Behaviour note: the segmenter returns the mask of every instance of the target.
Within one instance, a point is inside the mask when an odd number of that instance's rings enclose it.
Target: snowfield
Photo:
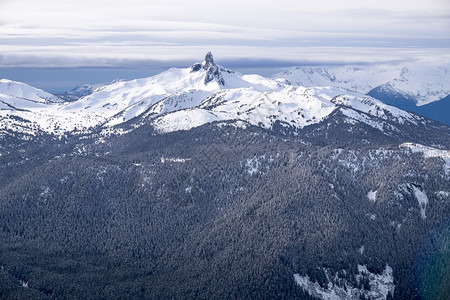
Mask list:
[[[57,97],[42,90],[33,87],[24,83],[9,80],[5,79],[0,79],[0,102],[5,101],[5,98],[19,106],[25,106],[29,105],[33,106],[33,103],[58,103],[63,101]]]

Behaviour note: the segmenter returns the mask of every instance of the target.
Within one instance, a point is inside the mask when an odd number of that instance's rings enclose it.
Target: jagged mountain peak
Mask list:
[[[226,72],[230,73],[231,71],[217,65],[214,60],[212,53],[208,52],[205,57],[204,63],[196,63],[190,67],[191,72],[198,72],[202,70],[206,71],[205,78],[204,76],[203,83],[206,85],[215,80],[220,86],[225,86],[225,80],[222,72]]]
[[[213,66],[217,65],[215,64],[213,56],[211,52],[208,52],[205,57],[205,63],[203,67],[206,70],[212,66]]]

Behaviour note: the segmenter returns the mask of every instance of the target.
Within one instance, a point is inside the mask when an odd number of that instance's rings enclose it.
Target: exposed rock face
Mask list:
[[[205,57],[205,61],[201,64],[197,63],[191,66],[191,72],[196,72],[201,70],[202,69],[206,71],[204,82],[205,85],[214,80],[216,80],[219,84],[223,86],[225,85],[225,81],[221,72],[222,71],[228,71],[215,64],[213,56],[211,52],[208,52]]]
[[[211,52],[208,52],[206,56],[205,57],[205,61],[203,67],[204,70],[206,70],[206,74],[204,83],[207,84],[215,79],[220,85],[224,86],[225,82],[222,75],[220,71],[220,67],[217,66],[214,61],[213,56]]]
[[[209,70],[207,69],[211,67],[209,66],[216,66],[216,64],[215,64],[213,56],[211,52],[208,52],[205,57],[205,65],[202,67],[206,70]]]
[[[191,66],[191,72],[195,72],[200,70],[202,67],[203,66],[199,63],[197,63]]]

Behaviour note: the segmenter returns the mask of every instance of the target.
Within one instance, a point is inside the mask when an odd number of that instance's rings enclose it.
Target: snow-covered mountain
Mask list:
[[[414,112],[450,125],[450,117],[442,115],[442,107],[448,107],[448,103],[436,105],[435,102],[443,102],[450,94],[450,65],[435,66],[419,64],[413,65],[373,65],[351,66],[337,66],[295,67],[274,75],[272,79],[282,82],[309,87],[322,86],[332,86],[369,95],[391,105]]]
[[[154,76],[130,81],[120,81],[96,89],[93,93],[73,102],[63,103],[50,95],[42,96],[42,101],[29,102],[5,101],[1,111],[2,129],[21,131],[32,134],[37,131],[59,134],[67,132],[84,132],[100,127],[109,129],[132,120],[134,127],[150,123],[161,133],[190,129],[210,122],[237,121],[243,126],[249,124],[269,129],[277,125],[299,129],[309,125],[316,124],[338,111],[345,117],[348,123],[362,122],[378,130],[395,130],[396,125],[410,124],[415,125],[422,124],[425,120],[415,115],[385,104],[380,101],[360,93],[334,87],[306,87],[281,80],[268,79],[258,75],[243,75],[225,68],[215,63],[212,54],[208,53],[202,63],[197,63],[189,68],[174,68]],[[14,99],[20,99],[21,90],[15,90]],[[351,89],[352,83],[348,82],[345,87]]]
[[[290,68],[283,72],[276,74],[270,77],[279,82],[309,87],[326,86],[330,86],[342,88],[347,90],[366,94],[374,88],[387,82],[394,78],[396,74],[400,72],[400,68],[395,68],[388,66],[371,66],[370,68],[357,66],[306,66]]]
[[[414,100],[416,105],[420,106],[443,99],[450,94],[450,66],[446,65],[437,66],[427,66],[416,64],[415,65],[403,66],[378,65],[374,66],[357,66],[299,67],[291,68],[284,72],[276,74],[272,78],[282,82],[287,81],[295,85],[300,85],[309,87],[314,86],[330,86],[337,87],[366,94],[377,88],[387,92],[399,94],[406,98]]]
[[[450,66],[442,65],[438,67],[424,66],[417,66],[411,67],[403,67],[401,70],[399,75],[378,87],[394,94],[396,93],[407,99],[407,98],[415,100],[417,106],[423,106],[442,99],[450,94]]]
[[[58,115],[51,116],[51,112],[62,104],[63,100],[42,90],[23,83],[4,79],[0,79],[0,132],[4,130],[10,130],[14,132],[25,132],[33,135],[38,131],[43,130],[42,126],[38,125],[44,123],[43,126],[48,126],[58,123]],[[47,118],[41,122],[41,117]]]

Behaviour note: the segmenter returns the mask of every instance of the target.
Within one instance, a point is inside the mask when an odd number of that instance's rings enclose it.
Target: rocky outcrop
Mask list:
[[[225,81],[222,74],[222,70],[223,71],[231,72],[228,70],[226,70],[219,66],[214,62],[214,60],[213,56],[211,52],[208,52],[205,57],[205,59],[203,63],[197,63],[191,66],[191,72],[197,72],[203,69],[204,70],[206,71],[204,82],[205,85],[212,81],[217,81],[220,85],[225,86]]]
[[[206,70],[206,74],[205,79],[204,81],[205,85],[214,80],[216,80],[220,85],[224,86],[225,82],[219,68],[215,63],[211,52],[208,52],[206,56],[205,57],[205,61],[203,67],[204,70]]]
[[[205,85],[214,80],[216,80],[220,85],[224,86],[225,82],[223,76],[221,72],[221,68],[215,64],[212,53],[208,52],[205,57],[205,60],[203,65],[203,69],[206,70],[206,75],[204,81]]]

